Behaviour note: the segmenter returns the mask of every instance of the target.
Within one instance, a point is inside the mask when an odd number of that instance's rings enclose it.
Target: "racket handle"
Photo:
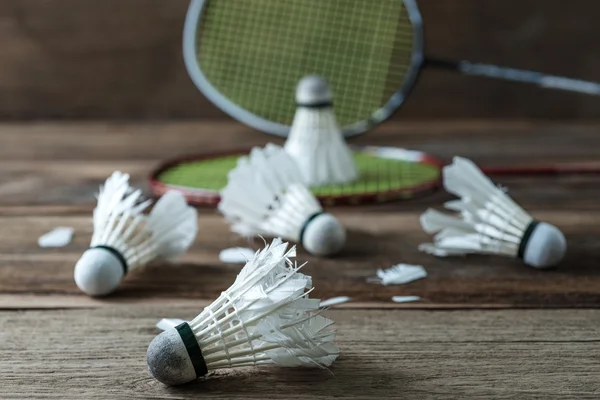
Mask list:
[[[437,59],[426,59],[424,65],[426,67],[449,69],[455,70],[465,75],[485,77],[533,84],[543,88],[575,92],[600,96],[600,83],[544,74],[539,72],[502,67],[489,64],[475,63],[468,61],[453,61]]]

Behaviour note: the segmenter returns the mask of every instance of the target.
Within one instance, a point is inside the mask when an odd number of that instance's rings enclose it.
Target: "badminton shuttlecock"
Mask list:
[[[297,109],[288,138],[284,147],[296,162],[307,184],[312,187],[333,184],[344,184],[357,180],[358,174],[352,152],[347,145],[341,130],[337,123],[332,102],[332,93],[326,81],[318,76],[309,76],[302,79],[297,86],[296,95]]]
[[[213,369],[269,364],[291,367],[328,367],[337,357],[340,351],[333,343],[337,331],[328,328],[334,323],[317,313],[320,299],[309,299],[308,295],[312,288],[311,278],[298,272],[301,267],[289,259],[295,256],[295,247],[287,251],[288,244],[277,239],[253,257],[241,271],[231,287],[189,323],[185,322],[158,335],[148,347],[147,355],[148,369],[157,380],[169,385],[183,384],[205,375]]]
[[[553,267],[561,261],[566,251],[566,240],[561,231],[554,226],[534,219],[508,196],[504,190],[498,187],[487,177],[478,168],[472,161],[455,156],[452,164],[443,169],[444,188],[461,199],[445,203],[445,207],[460,214],[456,217],[428,209],[421,217],[421,225],[426,232],[432,234],[437,233],[432,244],[422,244],[419,249],[437,256],[462,255],[472,253],[494,254],[521,258],[526,264],[538,268]]]
[[[321,256],[331,255],[340,251],[346,240],[346,230],[334,216],[324,211],[317,200],[306,186],[296,164],[280,146],[269,144],[264,148],[254,147],[249,156],[240,157],[236,167],[228,174],[228,184],[220,193],[221,198],[218,208],[230,224],[232,231],[246,237],[263,236],[280,237],[286,240],[301,243],[306,250],[313,254]]]
[[[135,190],[129,186],[129,175],[118,172],[114,172],[101,188],[97,197],[97,205],[93,213],[93,233],[89,250],[85,251],[75,266],[74,277],[77,286],[88,295],[95,296],[105,295],[115,290],[127,272],[144,265],[158,258],[171,259],[185,252],[195,239],[197,232],[197,211],[189,206],[181,194],[171,191],[166,193],[154,206],[148,215],[143,212],[151,205],[152,201],[143,199],[141,190]]]

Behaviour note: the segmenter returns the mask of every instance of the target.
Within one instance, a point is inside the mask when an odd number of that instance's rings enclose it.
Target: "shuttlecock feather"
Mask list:
[[[554,266],[562,260],[566,251],[566,240],[561,231],[553,225],[535,220],[513,200],[507,195],[505,190],[496,186],[471,160],[455,157],[452,164],[443,169],[444,188],[461,199],[445,203],[445,208],[457,212],[457,216],[448,215],[432,209],[427,210],[421,217],[421,225],[426,232],[432,234],[436,233],[433,243],[420,245],[421,250],[437,256],[463,255],[473,253],[492,254],[521,258],[526,264],[538,268],[545,268]]]
[[[333,322],[317,313],[320,301],[307,297],[312,289],[312,279],[298,271],[302,268],[290,260],[295,254],[295,248],[287,249],[289,244],[276,239],[264,249],[260,251],[245,265],[232,285],[217,299],[189,323],[185,322],[158,335],[148,347],[147,360],[150,372],[158,380],[169,385],[183,384],[205,375],[214,369],[267,364],[273,364],[289,367],[328,367],[337,357],[340,351],[333,343],[337,331],[329,329]]]
[[[97,199],[97,205],[93,213],[93,225],[94,229],[89,249],[84,253],[75,266],[74,279],[79,288],[88,295],[96,296],[105,295],[115,290],[126,273],[159,258],[170,260],[185,252],[195,239],[197,232],[197,211],[187,204],[182,194],[170,190],[159,200],[148,214],[144,213],[153,202],[143,198],[141,190],[135,190],[129,184],[129,175],[117,171],[111,175],[100,189]]]
[[[352,152],[347,145],[341,130],[337,123],[333,107],[332,93],[326,81],[318,76],[307,76],[300,81],[297,87],[296,94],[297,109],[288,138],[284,147],[296,162],[307,184],[312,187],[333,184],[344,184],[349,183],[357,179],[358,175]]]
[[[409,283],[413,281],[427,277],[427,272],[421,265],[398,264],[386,269],[378,269],[376,273],[376,277],[367,278],[367,282],[381,284],[385,286],[390,285],[397,285]]]
[[[264,148],[254,147],[249,156],[240,158],[236,167],[229,173],[227,186],[220,192],[221,198],[218,208],[230,224],[233,231],[243,236],[263,236],[280,237],[286,240],[301,243],[306,250],[316,255],[323,256],[335,254],[344,246],[347,232],[334,216],[323,211],[322,207],[307,187],[294,161],[280,146],[269,144]]]

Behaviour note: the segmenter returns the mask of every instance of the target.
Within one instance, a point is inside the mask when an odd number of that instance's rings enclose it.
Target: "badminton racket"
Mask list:
[[[345,135],[352,136],[363,132],[387,119],[405,100],[423,68],[444,68],[464,74],[532,84],[545,88],[600,95],[600,84],[586,81],[467,61],[450,61],[425,56],[423,22],[416,0],[191,0],[184,27],[183,50],[186,67],[194,83],[206,97],[231,116],[252,127],[270,134],[287,137],[295,111],[294,92],[297,82],[306,75],[317,74],[325,78],[334,90],[336,115]]]

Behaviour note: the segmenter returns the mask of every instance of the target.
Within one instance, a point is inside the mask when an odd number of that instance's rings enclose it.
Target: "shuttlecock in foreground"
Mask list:
[[[312,289],[311,278],[299,272],[300,267],[289,259],[295,256],[295,248],[287,249],[288,244],[277,239],[253,257],[241,271],[233,284],[189,323],[185,322],[160,334],[150,343],[147,353],[148,369],[156,379],[168,385],[183,384],[205,375],[213,369],[269,364],[291,367],[326,367],[332,364],[339,354],[339,349],[333,344],[337,331],[329,329],[333,322],[317,313],[320,299],[311,299],[307,296]]]
[[[459,216],[452,216],[429,209],[421,217],[421,225],[426,232],[432,234],[437,233],[432,244],[422,244],[419,249],[437,256],[462,255],[472,253],[494,254],[520,258],[528,265],[538,268],[545,268],[557,265],[562,259],[566,251],[566,240],[561,231],[553,225],[535,220],[487,177],[480,170],[471,160],[455,157],[452,164],[443,169],[444,188],[461,199],[445,203],[447,209],[458,212]]]
[[[347,145],[341,130],[337,123],[333,107],[332,93],[326,81],[319,76],[307,76],[300,81],[297,87],[296,94],[297,109],[288,138],[284,147],[296,162],[307,184],[312,187],[333,184],[344,184],[349,183],[357,179],[358,175],[352,152]]]
[[[250,154],[239,159],[236,167],[228,174],[228,184],[220,193],[221,198],[218,208],[230,224],[232,231],[246,237],[261,236],[280,237],[286,240],[301,243],[306,250],[315,255],[324,256],[335,254],[340,251],[346,241],[346,230],[332,214],[324,212],[318,201],[306,186],[296,164],[280,146],[269,144],[263,148],[254,147]]]
[[[100,189],[97,199],[97,205],[93,213],[93,233],[89,250],[85,251],[75,266],[74,277],[77,286],[88,295],[99,296],[108,294],[115,290],[127,272],[144,265],[157,258],[172,259],[185,252],[193,242],[197,233],[197,211],[187,204],[184,197],[180,193],[169,191],[158,201],[148,215],[143,212],[151,205],[152,201],[143,199],[141,190],[135,190],[129,186],[129,175],[117,171],[111,175]]]

